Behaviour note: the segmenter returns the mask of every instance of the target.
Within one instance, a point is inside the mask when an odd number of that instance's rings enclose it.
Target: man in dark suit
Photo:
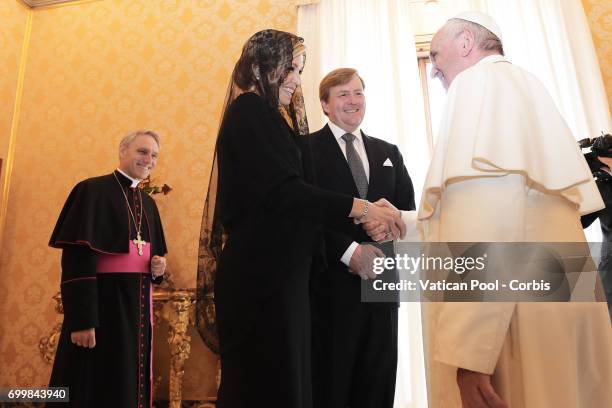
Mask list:
[[[374,304],[361,302],[360,280],[375,277],[366,259],[383,255],[380,250],[366,243],[372,242],[360,226],[349,220],[334,231],[325,231],[326,268],[315,273],[312,280],[313,358],[313,380],[315,408],[393,408],[397,361],[397,303]],[[330,123],[310,136],[314,168],[318,187],[374,201],[384,198],[401,210],[415,210],[413,186],[397,146],[364,134],[360,128],[365,112],[364,82],[354,69],[342,68],[330,72],[321,82],[319,92],[321,105]]]

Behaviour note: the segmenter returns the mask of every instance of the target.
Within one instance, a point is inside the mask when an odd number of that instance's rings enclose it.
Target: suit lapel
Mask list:
[[[349,190],[345,186],[351,186],[349,195],[350,193],[355,197],[359,197],[358,191],[356,186],[346,158],[332,132],[328,125],[324,125],[326,126],[322,129],[323,133],[321,140],[321,151],[325,152],[326,157],[325,158],[328,162],[333,164],[333,170],[332,174],[321,175],[324,177],[332,177],[337,180],[339,187],[344,186],[343,190],[348,192]]]

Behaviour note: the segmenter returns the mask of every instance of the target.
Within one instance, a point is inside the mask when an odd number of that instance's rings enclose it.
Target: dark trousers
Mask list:
[[[397,329],[398,309],[396,305],[376,305],[346,300],[313,301],[313,395],[315,408],[393,408],[397,363]]]

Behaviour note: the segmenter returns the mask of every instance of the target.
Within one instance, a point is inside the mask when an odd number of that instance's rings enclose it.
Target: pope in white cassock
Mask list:
[[[431,44],[432,75],[440,79],[448,92],[444,115],[418,212],[403,212],[402,217],[409,231],[417,231],[424,242],[581,242],[585,240],[579,215],[601,210],[603,203],[588,167],[569,129],[543,86],[535,77],[504,58],[500,30],[489,15],[469,11],[449,20],[435,35]],[[612,330],[604,303],[492,303],[424,303],[424,336],[429,404],[431,408],[479,407],[543,408],[595,408],[612,407]],[[373,223],[363,226],[375,240],[385,239],[385,231]]]

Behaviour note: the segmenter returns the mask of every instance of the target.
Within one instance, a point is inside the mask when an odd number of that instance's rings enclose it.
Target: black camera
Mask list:
[[[612,176],[607,172],[601,169],[608,166],[600,161],[598,157],[612,157],[612,135],[608,134],[604,135],[602,131],[602,136],[594,138],[586,138],[578,141],[580,148],[590,148],[590,151],[584,154],[585,158],[594,177],[599,181],[612,182]]]

